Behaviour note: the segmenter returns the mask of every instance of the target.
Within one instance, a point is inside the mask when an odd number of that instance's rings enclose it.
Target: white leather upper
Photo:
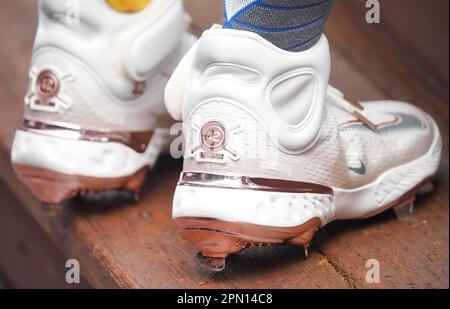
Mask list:
[[[295,53],[281,51],[254,33],[233,30],[213,29],[205,32],[198,42],[184,58],[169,81],[166,91],[166,105],[171,115],[183,118],[186,147],[184,167],[185,171],[286,179],[316,183],[343,188],[355,188],[376,179],[380,174],[396,166],[404,164],[424,154],[429,148],[435,133],[431,128],[428,115],[409,104],[389,101],[365,103],[361,106],[349,103],[341,92],[328,85],[330,62],[327,42],[324,36],[313,48],[305,52]],[[211,122],[218,122],[223,125],[225,149],[211,153],[201,149],[202,128]],[[362,176],[351,169],[361,167],[361,160],[367,169]],[[376,127],[372,130],[360,119],[365,119]],[[299,118],[301,123],[293,125]],[[220,143],[220,134],[216,140]]]
[[[172,116],[179,119],[183,107],[183,120],[187,119],[190,113],[196,105],[214,98],[215,100],[226,99],[238,102],[255,112],[264,124],[271,125],[267,128],[272,138],[282,150],[288,153],[301,153],[308,149],[318,137],[324,115],[325,96],[330,72],[330,59],[327,39],[323,36],[315,46],[307,51],[294,53],[281,50],[255,33],[226,29],[212,29],[204,32],[197,44],[182,61],[172,77],[166,90],[166,105]]]
[[[213,29],[205,32],[197,44],[182,61],[169,82],[165,95],[167,107],[171,115],[184,121],[183,131],[185,142],[184,173],[192,173],[279,179],[324,185],[332,189],[333,195],[321,194],[316,198],[304,193],[281,193],[275,190],[269,192],[244,188],[218,187],[207,176],[200,187],[178,185],[174,198],[173,217],[197,217],[281,227],[299,226],[312,218],[320,218],[323,225],[337,219],[355,219],[380,211],[403,196],[437,171],[441,155],[442,143],[438,127],[431,117],[412,105],[396,101],[352,102],[346,100],[341,92],[328,85],[330,61],[327,41],[324,35],[315,46],[305,52],[291,53],[280,50],[254,33],[234,30]]]
[[[38,121],[74,124],[85,129],[116,131],[148,131],[158,127],[169,127],[173,121],[169,117],[165,108],[163,95],[166,84],[177,63],[194,42],[195,38],[184,30],[187,24],[187,16],[183,10],[181,0],[154,0],[142,11],[135,13],[125,13],[114,10],[103,0],[80,0],[80,23],[74,23],[67,20],[65,1],[51,0],[40,0],[39,5],[39,23],[30,71],[30,81],[25,100],[25,117]],[[60,82],[59,92],[49,105],[40,103],[36,85],[39,75],[46,70],[50,70]]]
[[[80,8],[80,23],[70,23],[65,20],[67,8],[64,1],[40,0],[39,24],[34,47],[34,51],[50,46],[58,48],[80,59],[95,71],[113,94],[124,100],[133,99],[132,93],[135,81],[142,81],[148,78],[157,65],[175,49],[183,33],[184,23],[183,11],[181,1],[177,0],[153,0],[149,6],[140,12],[133,14],[118,12],[101,0],[79,0]]]

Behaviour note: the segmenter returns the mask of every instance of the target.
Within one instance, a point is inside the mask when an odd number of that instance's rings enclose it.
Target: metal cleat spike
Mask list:
[[[139,203],[139,202],[141,198],[141,197],[139,193],[135,193],[133,196],[133,200],[135,203]]]
[[[395,207],[394,208],[396,214],[399,219],[406,219],[412,216],[414,212],[414,202],[412,202],[410,203]]]
[[[202,268],[208,271],[213,272],[221,272],[225,269],[226,265],[226,259],[224,258],[207,257],[202,254],[203,253],[198,253],[196,257],[199,264]]]
[[[304,245],[304,252],[305,260],[309,258],[309,244],[305,244],[307,245]]]
[[[434,184],[432,180],[425,182],[420,188],[418,192],[418,194],[426,194],[432,192],[434,189]]]

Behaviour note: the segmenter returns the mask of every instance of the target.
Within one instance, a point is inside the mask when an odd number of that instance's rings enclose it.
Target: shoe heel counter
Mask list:
[[[29,78],[27,91],[24,97],[24,116],[28,119],[50,123],[69,124],[91,130],[120,131],[140,131],[144,132],[151,131],[158,127],[170,127],[172,121],[167,114],[164,108],[162,91],[167,81],[166,75],[162,72],[157,74],[147,82],[148,86],[144,93],[136,93],[134,100],[124,100],[114,95],[109,89],[102,78],[86,63],[70,53],[58,48],[46,46],[35,51],[29,73]],[[180,56],[178,52],[172,55],[164,64],[172,66],[171,62],[175,62]],[[117,89],[124,85],[122,80],[117,80]],[[180,44],[180,50],[188,48],[186,44]],[[136,90],[142,86],[146,86],[136,84]]]
[[[265,177],[281,177],[289,175],[290,168],[288,164],[283,163],[282,156],[275,142],[270,138],[277,133],[269,134],[270,128],[266,128],[254,112],[241,103],[227,99],[212,99],[198,104],[187,118],[184,125],[185,151],[184,170],[187,171],[208,173],[209,172],[238,175],[251,175]]]
[[[290,53],[277,48],[255,34],[227,29],[213,29],[205,32],[199,42],[190,73],[190,78],[184,98],[183,116],[184,120],[198,104],[210,98],[226,98],[240,103],[256,115],[264,126],[274,126],[279,133],[277,137],[277,143],[284,152],[294,154],[299,154],[305,151],[314,144],[319,134],[325,110],[325,96],[328,83],[330,64],[328,42],[324,36],[311,50],[298,53]]]
[[[68,12],[64,5],[55,1],[40,1],[39,12],[39,23],[36,35],[28,90],[25,99],[25,117],[40,121],[49,122],[68,123],[92,130],[123,131],[151,131],[159,127],[168,128],[173,123],[164,107],[163,91],[170,75],[181,57],[193,43],[193,38],[185,32],[189,19],[184,11],[180,0],[152,0],[150,5],[143,7],[139,12],[127,13],[112,8],[102,1],[81,0],[74,7],[90,7],[90,10],[77,11],[76,20],[68,19]]]
[[[69,124],[79,126],[87,129],[110,128],[113,121],[108,117],[108,113],[99,114],[94,111],[103,107],[110,97],[102,84],[101,80],[88,66],[75,56],[59,48],[50,46],[44,46],[34,51],[29,74],[28,88],[24,98],[25,109],[23,118],[48,123]]]

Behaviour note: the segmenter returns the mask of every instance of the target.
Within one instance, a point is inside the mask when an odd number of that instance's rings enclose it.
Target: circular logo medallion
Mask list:
[[[49,70],[43,70],[38,76],[36,82],[36,89],[37,95],[41,101],[46,101],[52,98],[57,96],[60,88],[59,80],[53,72]]]
[[[217,152],[223,150],[227,144],[228,136],[226,127],[221,123],[217,121],[212,121],[205,124],[202,128],[200,134],[200,144],[203,150],[211,152]]]

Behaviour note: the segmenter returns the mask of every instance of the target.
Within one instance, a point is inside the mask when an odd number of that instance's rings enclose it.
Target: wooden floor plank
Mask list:
[[[50,288],[66,289],[79,288],[90,288],[86,281],[82,277],[79,285],[68,284],[65,280],[65,275],[68,270],[65,266],[67,259],[59,249],[48,237],[44,232],[38,222],[33,219],[28,212],[6,188],[0,179],[0,271],[10,286],[17,288],[31,288],[35,289]]]
[[[445,97],[448,101],[448,92],[449,74],[448,70],[449,62],[448,52],[449,48],[449,30],[448,26],[449,18],[449,0],[432,0],[427,2],[426,6],[422,0],[395,0],[386,2],[381,7],[381,13],[382,21],[380,25],[381,33],[385,36],[388,41],[395,42],[399,45],[397,49],[402,52],[403,60],[415,69],[416,75],[426,74],[424,81],[428,86],[447,95]],[[361,5],[361,1],[357,0],[352,1]],[[398,14],[403,11],[406,14]]]

